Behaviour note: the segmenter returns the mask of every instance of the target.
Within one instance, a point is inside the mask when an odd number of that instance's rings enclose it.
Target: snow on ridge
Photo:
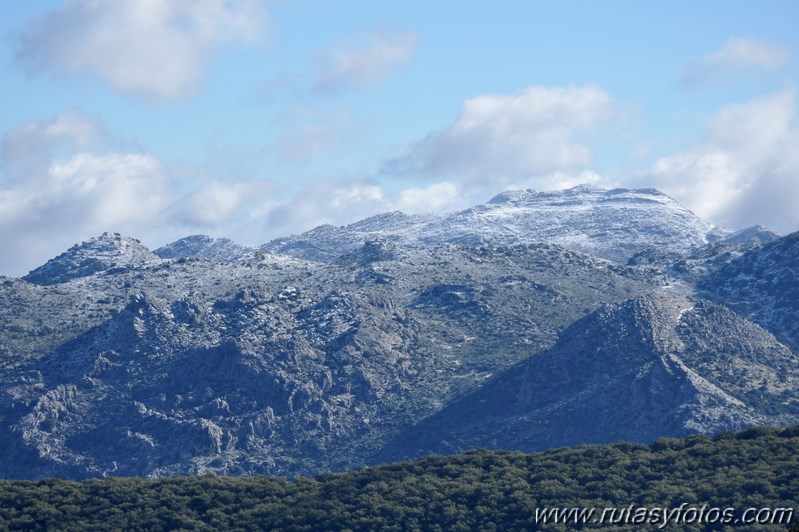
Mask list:
[[[188,257],[204,258],[222,261],[232,261],[242,257],[249,252],[251,248],[240,245],[227,238],[215,238],[205,235],[193,235],[181,239],[155,250],[155,254],[165,259],[176,259]]]
[[[496,195],[487,202],[464,210],[448,214],[408,215],[397,211],[378,215],[342,227],[321,226],[300,235],[276,239],[262,246],[264,250],[287,253],[314,260],[326,260],[350,251],[376,236],[407,244],[453,242],[471,244],[511,245],[525,243],[551,243],[606,259],[624,262],[636,253],[649,248],[664,248],[683,252],[700,247],[726,232],[699,218],[670,197],[655,189],[606,189],[590,185],[579,185],[566,190],[539,192],[532,189],[506,191]]]
[[[580,185],[564,190],[540,192],[533,189],[504,191],[482,204],[450,214],[433,213],[409,215],[398,211],[383,213],[344,226],[322,225],[302,234],[278,238],[256,248],[242,246],[229,239],[198,235],[188,236],[151,252],[137,241],[117,234],[105,233],[70,249],[65,256],[54,259],[73,263],[97,259],[101,264],[90,266],[95,268],[134,264],[154,260],[194,257],[224,262],[247,260],[255,252],[288,255],[302,260],[327,261],[353,251],[368,241],[378,238],[404,245],[454,243],[470,245],[510,245],[530,243],[547,243],[623,263],[638,252],[653,248],[684,252],[723,238],[731,234],[699,218],[668,196],[652,188],[636,189],[617,188],[606,189],[590,185]]]

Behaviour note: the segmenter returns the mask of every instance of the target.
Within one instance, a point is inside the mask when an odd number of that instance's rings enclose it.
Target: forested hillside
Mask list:
[[[733,508],[738,513],[750,508],[799,508],[799,426],[787,429],[755,428],[741,432],[681,439],[661,439],[648,446],[623,443],[560,449],[539,453],[478,450],[454,456],[430,456],[420,460],[290,481],[266,477],[217,477],[212,475],[158,479],[122,478],[76,482],[60,480],[0,481],[0,529],[68,530],[161,529],[249,530],[258,529],[305,530],[535,530],[535,509],[579,507],[703,507]],[[722,525],[705,526],[683,524],[669,529],[723,529]],[[785,530],[789,524],[759,526],[758,530]]]

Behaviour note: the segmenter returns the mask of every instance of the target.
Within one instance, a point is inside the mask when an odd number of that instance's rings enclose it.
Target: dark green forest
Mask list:
[[[53,479],[34,481],[0,481],[0,529],[44,530],[176,529],[201,530],[527,530],[536,529],[535,509],[546,507],[604,507],[705,505],[743,510],[750,507],[790,507],[799,510],[799,426],[785,429],[753,428],[742,432],[677,439],[660,439],[650,445],[623,443],[581,446],[536,453],[479,450],[453,456],[431,456],[412,462],[406,462],[289,481],[265,477],[232,477],[202,476],[155,479],[113,478],[76,482]],[[784,524],[756,528],[760,530],[786,530],[790,525]],[[723,529],[722,525],[695,525],[693,529]],[[675,525],[668,529],[687,529]]]

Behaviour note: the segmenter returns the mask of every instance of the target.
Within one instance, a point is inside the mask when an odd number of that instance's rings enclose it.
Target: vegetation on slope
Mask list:
[[[454,456],[430,456],[424,459],[293,481],[264,477],[218,477],[210,475],[159,479],[121,478],[75,482],[56,479],[0,482],[0,529],[48,529],[71,530],[113,529],[336,530],[534,530],[536,507],[626,507],[630,505],[672,507],[682,505],[728,507],[741,511],[750,507],[790,507],[799,510],[799,426],[787,429],[755,428],[741,432],[681,439],[661,439],[648,446],[623,443],[560,449],[542,453],[476,451]],[[784,525],[758,529],[786,529]]]

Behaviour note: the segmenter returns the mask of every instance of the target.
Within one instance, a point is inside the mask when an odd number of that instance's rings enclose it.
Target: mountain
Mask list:
[[[397,438],[378,458],[383,462],[431,453],[451,453],[477,447],[531,451],[588,443],[605,443],[617,440],[644,442],[663,436],[684,436],[694,433],[713,433],[755,425],[782,425],[799,423],[799,357],[767,332],[722,306],[706,301],[694,301],[667,291],[659,291],[601,308],[567,328],[554,348],[524,361],[499,375],[471,395],[456,401]]]
[[[449,215],[410,216],[397,212],[378,215],[344,227],[324,226],[253,249],[205,236],[191,236],[151,252],[137,240],[109,232],[73,247],[21,279],[0,279],[0,477],[19,478],[195,474],[271,474],[285,477],[356,468],[375,461],[475,446],[529,449],[625,438],[637,441],[762,424],[797,423],[796,316],[797,234],[779,238],[759,227],[731,235],[712,227],[655,190],[604,190],[583,186],[560,192],[517,191],[500,194],[489,203]]]
[[[753,226],[734,233],[722,239],[694,249],[684,250],[653,248],[638,252],[627,261],[629,265],[653,267],[661,273],[692,285],[696,284],[713,272],[749,251],[780,239],[780,235],[762,226]]]
[[[472,245],[508,245],[545,242],[623,263],[637,253],[652,248],[682,252],[698,248],[709,242],[723,238],[729,233],[702,220],[667,196],[653,189],[605,189],[581,185],[570,189],[556,192],[510,191],[497,195],[487,203],[454,214],[409,216],[398,212],[380,215],[344,227],[322,226],[301,235],[278,239],[263,246],[263,250],[288,254],[310,260],[328,260],[360,246],[368,239],[376,236],[407,245],[451,242]]]
[[[221,261],[235,261],[246,255],[252,249],[240,245],[227,238],[213,238],[206,235],[193,235],[179,240],[155,250],[155,254],[164,259],[175,259],[192,257],[210,259]]]
[[[725,244],[764,245],[779,239],[781,235],[762,225],[756,225],[738,231],[720,240],[720,242]]]
[[[17,280],[0,289],[14,294],[5,300],[33,315],[41,302],[87,327],[65,338],[53,332],[45,338],[51,349],[17,353],[0,378],[0,477],[14,477],[135,475],[154,476],[207,472],[238,474],[267,473],[288,476],[357,467],[381,449],[384,443],[511,365],[553,345],[560,331],[607,300],[617,301],[651,289],[651,281],[633,269],[547,244],[485,248],[447,244],[407,248],[376,239],[330,263],[255,254],[235,263],[193,258],[147,262],[131,268],[116,268],[44,287]],[[74,305],[84,297],[89,305]]]
[[[799,231],[771,242],[761,247],[756,247],[717,266],[700,279],[698,283],[699,288],[711,298],[727,305],[746,317],[768,329],[795,348],[799,348],[799,253]]]
[[[64,282],[114,268],[135,266],[154,261],[160,261],[159,257],[143,246],[139,240],[122,236],[118,233],[106,233],[73,247],[23,277],[27,281],[35,284],[50,285]]]
[[[90,330],[115,314],[118,306],[126,299],[121,295],[109,295],[106,290],[85,285],[65,284],[37,285],[22,280],[0,276],[0,372],[17,366],[29,359],[39,357],[50,352],[65,342]]]

